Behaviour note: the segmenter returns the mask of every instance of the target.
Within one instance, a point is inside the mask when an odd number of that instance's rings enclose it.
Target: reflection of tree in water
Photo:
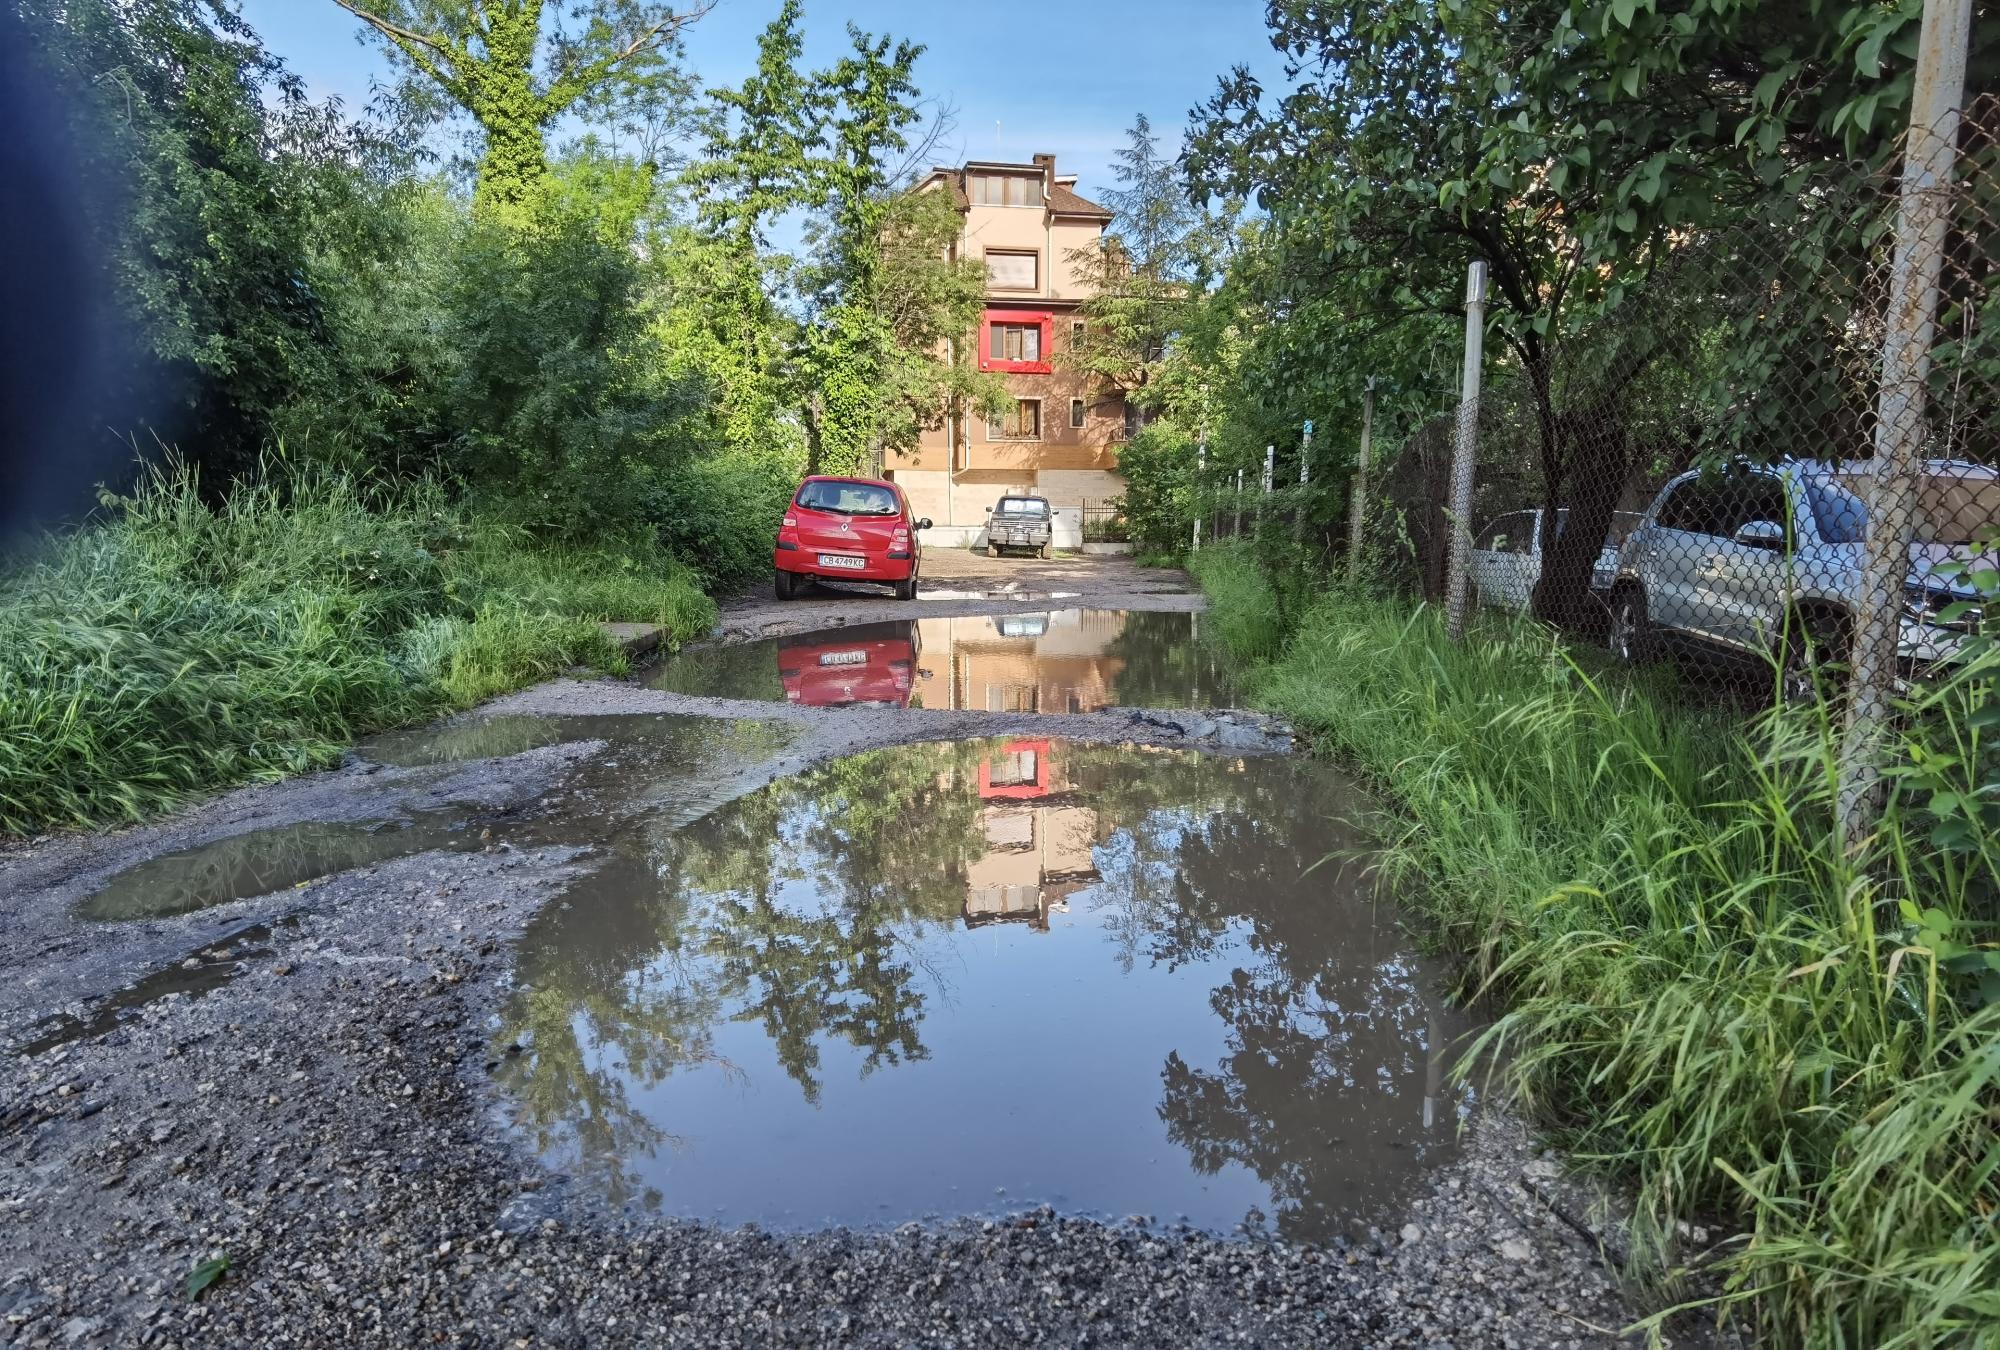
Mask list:
[[[1174,612],[1126,611],[1122,627],[1104,653],[1121,663],[1112,695],[1120,705],[1138,707],[1198,708],[1230,706],[1236,694],[1226,652],[1216,643],[1191,640],[1197,616]]]
[[[862,1051],[862,1072],[925,1057],[922,938],[959,920],[970,866],[987,852],[978,767],[1001,743],[911,746],[843,759],[748,795],[675,832],[639,830],[617,842],[607,863],[536,920],[521,947],[526,992],[509,1010],[501,1043],[520,1037],[530,1048],[510,1070],[524,1118],[545,1153],[557,1147],[604,1174],[614,1197],[658,1203],[625,1169],[672,1140],[631,1098],[686,1067],[717,1066],[715,1031],[726,1019],[757,1024],[808,1101],[818,1101],[829,1037]],[[1096,892],[1119,960],[1177,966],[1241,944],[1256,956],[1210,1003],[1232,1025],[1232,1053],[1213,1071],[1169,1060],[1163,1119],[1203,1170],[1241,1160],[1268,1182],[1283,1211],[1335,1202],[1319,1145],[1354,1091],[1378,1091],[1425,1067],[1412,1030],[1424,1017],[1412,980],[1385,940],[1382,960],[1359,960],[1343,945],[1375,928],[1346,907],[1364,904],[1331,866],[1300,876],[1345,837],[1327,822],[1352,810],[1335,781],[1302,765],[1059,744],[1065,795],[1095,812],[1094,851],[1105,882]]]
[[[1300,1238],[1322,1233],[1329,1217],[1363,1208],[1372,1179],[1391,1169],[1391,1159],[1450,1147],[1451,1121],[1430,1122],[1424,1097],[1437,1093],[1437,1043],[1454,1023],[1429,1000],[1416,971],[1354,862],[1324,861],[1330,839],[1307,812],[1267,809],[1212,818],[1181,841],[1175,903],[1159,907],[1153,959],[1171,965],[1207,957],[1225,940],[1241,941],[1246,955],[1209,1002],[1229,1027],[1229,1051],[1213,1069],[1189,1064],[1175,1053],[1164,1066],[1161,1118],[1200,1171],[1212,1174],[1231,1161],[1248,1167],[1270,1188],[1279,1233]],[[1408,1103],[1389,1110],[1370,1096]]]

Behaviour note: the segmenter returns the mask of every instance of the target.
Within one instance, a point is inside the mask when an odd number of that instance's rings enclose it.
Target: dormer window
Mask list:
[[[967,191],[971,204],[978,206],[999,206],[1038,207],[1043,204],[1042,183],[1039,176],[981,173],[969,174]]]

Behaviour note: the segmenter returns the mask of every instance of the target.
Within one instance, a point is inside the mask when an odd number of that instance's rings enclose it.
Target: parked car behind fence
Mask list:
[[[1635,663],[1672,650],[1778,666],[1781,697],[1810,698],[1826,677],[1820,663],[1845,655],[1860,602],[1862,550],[1868,527],[1864,498],[1869,465],[1787,461],[1772,466],[1732,465],[1725,471],[1685,473],[1667,483],[1624,543],[1613,588],[1609,645],[1619,659]],[[1972,572],[1997,566],[1992,539],[2000,523],[2000,471],[1970,462],[1935,460],[1926,464],[1918,492],[1919,512],[1899,633],[1899,656],[1907,671],[1952,660],[1981,622]]]
[[[1469,576],[1479,603],[1515,610],[1527,610],[1541,575],[1544,550],[1540,527],[1542,510],[1514,512],[1494,519],[1475,539],[1469,559]],[[1608,598],[1615,577],[1620,545],[1641,518],[1637,512],[1614,512],[1610,533],[1594,565],[1591,584],[1592,592]],[[1557,535],[1567,526],[1568,509],[1557,511]]]

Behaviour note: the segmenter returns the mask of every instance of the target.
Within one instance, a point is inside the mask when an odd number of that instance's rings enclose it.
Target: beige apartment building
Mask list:
[[[1072,259],[1075,250],[1097,248],[1113,213],[1075,193],[1076,177],[1057,173],[1054,155],[1037,154],[1029,164],[972,161],[957,169],[934,169],[916,190],[950,191],[965,222],[953,256],[983,260],[987,275],[986,305],[978,333],[969,336],[979,368],[1004,374],[1015,403],[1001,417],[989,419],[965,408],[951,409],[942,426],[925,434],[916,453],[893,457],[885,469],[904,489],[917,513],[935,521],[927,544],[970,543],[984,522],[986,512],[1004,493],[1023,492],[1046,496],[1057,509],[1056,544],[1071,547],[1080,540],[1080,507],[1107,502],[1123,493],[1117,455],[1128,425],[1124,395],[1063,367],[1062,354],[1084,324],[1077,307],[1089,296],[1088,283]]]

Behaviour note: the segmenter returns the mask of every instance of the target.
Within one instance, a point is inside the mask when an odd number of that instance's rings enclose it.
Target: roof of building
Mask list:
[[[1114,213],[1106,208],[1083,197],[1059,182],[1052,190],[1049,205],[1055,214],[1093,216],[1108,221],[1114,219]]]
[[[939,181],[948,186],[953,195],[954,203],[961,210],[969,209],[970,201],[965,184],[967,174],[974,171],[995,170],[1038,174],[1044,171],[1044,164],[973,160],[960,167],[935,166],[926,181]],[[1093,218],[1108,222],[1115,218],[1115,213],[1077,193],[1073,188],[1078,180],[1076,175],[1051,175],[1052,183],[1048,192],[1048,207],[1052,214]],[[1051,156],[1048,167],[1054,164]]]

